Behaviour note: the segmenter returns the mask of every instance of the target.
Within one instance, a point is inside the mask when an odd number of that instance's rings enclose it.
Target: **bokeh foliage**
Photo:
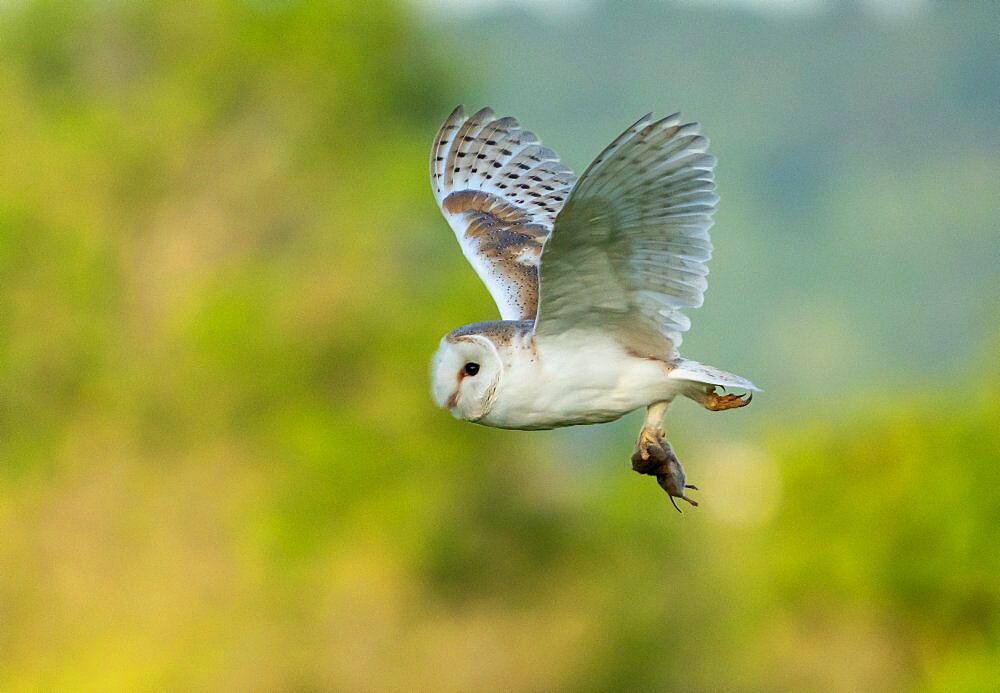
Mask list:
[[[943,385],[938,397],[886,385],[865,401],[848,401],[840,418],[793,425],[776,414],[745,440],[716,440],[718,418],[697,418],[704,433],[680,432],[690,475],[704,487],[702,508],[678,518],[656,486],[627,472],[631,427],[609,427],[609,443],[572,434],[502,432],[460,424],[433,408],[427,393],[427,359],[443,331],[493,311],[458,252],[427,191],[427,140],[472,71],[448,55],[448,44],[395,5],[340,2],[209,2],[199,3],[24,2],[0,13],[0,281],[0,689],[361,689],[858,688],[976,689],[1000,678],[1000,521],[996,501],[1000,439],[998,348],[985,353],[983,371]]]

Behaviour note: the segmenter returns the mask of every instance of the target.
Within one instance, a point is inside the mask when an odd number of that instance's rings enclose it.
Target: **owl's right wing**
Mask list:
[[[706,153],[708,142],[695,123],[681,124],[677,114],[652,122],[648,114],[611,143],[582,174],[558,216],[543,251],[540,273],[540,303],[536,323],[536,334],[559,334],[575,327],[611,332],[622,344],[639,355],[672,358],[690,322],[680,309],[702,305],[712,248],[708,232],[718,198],[714,191],[714,157]]]

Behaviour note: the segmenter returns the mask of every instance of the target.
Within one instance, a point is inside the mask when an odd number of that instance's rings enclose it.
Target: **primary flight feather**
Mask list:
[[[435,197],[464,253],[497,304],[502,320],[479,322],[453,330],[442,339],[432,365],[433,394],[438,404],[460,419],[502,428],[537,429],[612,421],[641,406],[648,410],[632,459],[634,470],[655,476],[671,498],[687,498],[684,471],[665,438],[660,423],[669,403],[680,393],[714,412],[745,406],[752,397],[718,394],[717,386],[757,390],[749,380],[679,356],[678,348],[690,322],[680,309],[702,305],[712,248],[708,233],[718,198],[714,190],[714,159],[696,123],[682,124],[677,114],[655,121],[647,114],[615,139],[577,179],[553,152],[511,117],[498,118],[487,108],[467,117],[459,106],[440,128],[431,151],[431,182]]]

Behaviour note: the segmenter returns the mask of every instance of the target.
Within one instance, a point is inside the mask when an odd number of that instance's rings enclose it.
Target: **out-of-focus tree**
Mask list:
[[[786,502],[777,517],[767,550],[773,605],[768,635],[770,682],[782,688],[827,687],[832,681],[842,688],[882,687],[886,680],[930,690],[986,690],[1000,679],[1000,532],[1000,506],[995,489],[1000,488],[1000,403],[995,396],[1000,386],[1000,342],[995,341],[993,355],[953,390],[913,392],[903,388],[881,390],[846,423],[814,426],[777,446],[783,463]]]
[[[329,612],[351,605],[333,596],[316,605],[316,583],[335,584],[339,553],[379,556],[382,543],[413,552],[413,533],[436,512],[450,465],[459,468],[457,436],[439,435],[449,420],[432,415],[426,392],[426,360],[442,328],[423,319],[426,311],[463,305],[431,262],[452,239],[418,232],[436,213],[426,190],[426,140],[443,112],[451,73],[399,8],[386,3],[213,1],[205,3],[18,2],[1,15],[0,82],[2,90],[0,166],[0,393],[0,561],[0,685],[132,687],[140,682],[284,685],[332,682],[338,667],[358,666],[332,648],[316,655],[329,630],[348,641],[353,627]],[[427,484],[413,481],[434,464]],[[297,645],[274,648],[291,633]],[[327,670],[304,666],[315,657]]]

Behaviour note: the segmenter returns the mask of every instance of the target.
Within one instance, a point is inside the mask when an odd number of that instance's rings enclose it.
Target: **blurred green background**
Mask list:
[[[243,0],[180,3],[24,0],[0,4],[0,690],[717,690],[995,690],[1000,677],[1000,122],[1000,15],[995,4],[875,0],[863,2],[423,2],[416,4]],[[698,119],[714,142],[720,195],[710,289],[684,345],[684,354],[749,376],[767,390],[737,414],[711,414],[679,401],[666,425],[703,505],[677,516],[656,484],[631,472],[628,461],[641,415],[606,426],[533,433],[492,430],[454,421],[429,399],[428,360],[444,331],[497,314],[429,195],[426,160],[433,132],[457,102],[515,115],[578,171],[625,126],[649,110]]]

